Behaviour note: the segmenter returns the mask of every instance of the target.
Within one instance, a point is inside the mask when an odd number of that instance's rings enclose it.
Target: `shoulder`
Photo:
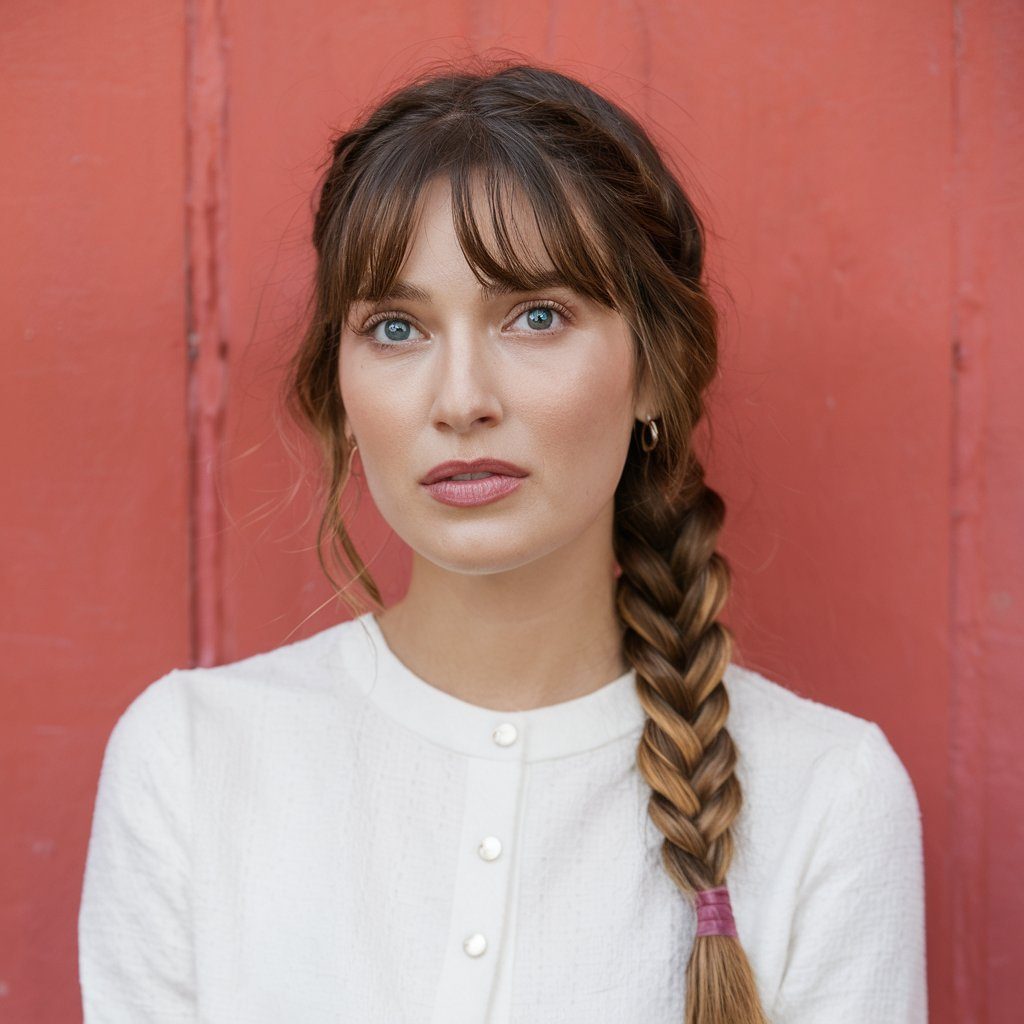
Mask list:
[[[916,795],[909,773],[882,727],[876,722],[799,694],[751,668],[730,663],[724,680],[731,704],[727,726],[736,746],[740,778],[763,799],[775,795],[775,807],[786,798],[820,810],[839,801],[873,797],[915,817],[918,813]]]
[[[165,760],[168,764],[181,763],[178,757],[182,745],[187,741],[185,710],[181,694],[182,670],[174,669],[147,686],[135,696],[117,718],[106,743],[102,773],[107,775],[120,770],[119,766],[132,764],[136,767]]]
[[[359,700],[366,687],[359,661],[364,649],[363,628],[359,620],[349,620],[329,627],[309,637],[213,667],[175,668],[145,686],[130,702],[116,722],[109,742],[120,744],[161,742],[179,747],[207,726],[222,727],[275,720],[278,715],[314,716],[327,705]]]
[[[795,743],[798,752],[805,751],[811,756],[836,747],[855,747],[873,722],[839,708],[804,696],[755,670],[733,662],[728,665],[724,680],[730,702],[728,728],[737,741],[742,737],[756,746],[789,747]]]

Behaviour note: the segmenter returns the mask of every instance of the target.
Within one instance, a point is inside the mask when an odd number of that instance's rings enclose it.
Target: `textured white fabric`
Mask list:
[[[681,1024],[695,912],[663,871],[660,834],[647,816],[648,789],[634,763],[643,717],[632,672],[577,700],[520,712],[494,711],[458,700],[414,675],[388,648],[374,616],[369,612],[296,643],[213,669],[176,670],[150,684],[128,707],[109,736],[99,782],[79,913],[80,978],[86,1024],[201,1022],[212,1024],[596,1024]],[[877,724],[797,695],[734,662],[725,677],[744,805],[735,827],[737,848],[728,883],[738,930],[774,1024],[924,1024],[926,1017],[922,845],[918,801],[906,770]],[[485,951],[472,957],[462,944],[471,934],[484,936]]]

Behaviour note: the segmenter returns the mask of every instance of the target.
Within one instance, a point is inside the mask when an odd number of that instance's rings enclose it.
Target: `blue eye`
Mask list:
[[[525,310],[516,321],[525,317],[530,330],[537,333],[551,329],[556,317],[563,316],[560,312],[546,305],[538,305]]]
[[[377,321],[369,327],[367,333],[379,343],[386,344],[404,342],[410,340],[411,332],[416,330],[409,321],[398,317],[389,317]],[[383,336],[377,331],[383,327]]]

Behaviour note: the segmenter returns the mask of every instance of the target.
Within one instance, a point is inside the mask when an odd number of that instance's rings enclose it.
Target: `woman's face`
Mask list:
[[[559,285],[517,294],[485,294],[460,250],[454,231],[447,178],[438,178],[425,190],[421,220],[399,280],[403,295],[381,303],[353,305],[341,343],[339,375],[343,402],[370,493],[384,519],[417,554],[440,567],[463,574],[497,573],[522,566],[600,530],[610,549],[614,493],[624,466],[634,421],[649,413],[632,399],[633,355],[629,329],[621,316]],[[486,456],[514,464],[526,473],[514,484],[506,478],[469,484],[453,481],[430,490],[422,481],[436,465],[452,460],[475,460]],[[550,267],[526,204],[514,206],[517,230],[527,245]]]

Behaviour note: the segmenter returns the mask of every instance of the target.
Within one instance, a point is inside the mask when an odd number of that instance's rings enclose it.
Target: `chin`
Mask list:
[[[473,530],[467,523],[439,531],[433,530],[428,536],[402,537],[419,557],[446,571],[466,575],[481,576],[513,571],[536,561],[562,545],[559,538],[530,536],[528,532],[506,524],[488,524],[483,530]]]
[[[483,576],[512,571],[532,562],[539,556],[535,552],[524,551],[519,545],[512,548],[506,543],[496,542],[492,544],[471,543],[454,543],[440,547],[435,540],[428,545],[415,549],[420,556],[443,570],[464,575]]]

